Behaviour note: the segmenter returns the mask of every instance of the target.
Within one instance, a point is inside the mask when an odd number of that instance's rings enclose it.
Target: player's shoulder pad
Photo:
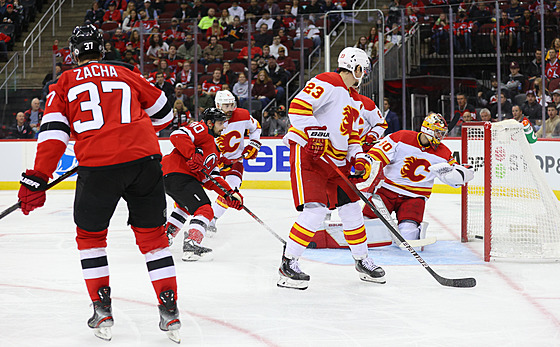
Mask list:
[[[352,88],[353,92],[351,94],[355,101],[356,100],[362,102],[364,109],[368,111],[373,111],[376,107],[376,105],[374,101],[370,98],[366,96],[360,94]]]
[[[451,158],[453,159],[451,150],[444,144],[442,143],[440,143],[435,152],[438,156],[444,158],[442,159],[448,160]]]
[[[231,118],[229,121],[230,123],[233,122],[241,121],[250,120],[251,117],[249,111],[245,109],[241,108],[237,108],[233,113]]]
[[[418,144],[418,132],[413,131],[409,130],[401,130],[396,132],[395,132],[388,135],[388,137],[392,139],[395,142],[402,142],[410,145],[417,146]]]
[[[346,89],[346,86],[343,81],[341,75],[335,72],[325,72],[316,76],[315,79],[319,80],[319,81],[327,83],[335,87],[341,87]]]
[[[135,70],[135,66],[124,62],[116,61],[101,61],[97,63],[103,64],[116,66],[120,66],[129,69],[130,71],[134,71]]]

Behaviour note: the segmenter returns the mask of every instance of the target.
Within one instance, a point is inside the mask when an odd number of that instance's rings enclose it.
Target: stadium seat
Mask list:
[[[549,82],[548,89],[551,93],[555,90],[559,88],[560,84],[560,78],[555,78],[557,79],[553,79]]]
[[[184,88],[183,90],[183,94],[187,96],[188,97],[192,97],[194,94],[195,89],[192,87],[188,87],[190,88]]]
[[[231,61],[237,58],[239,52],[233,51],[229,50],[231,51],[224,51],[223,60],[226,61]]]
[[[209,43],[206,41],[200,41],[198,42],[201,47],[201,49],[203,49],[207,46],[208,46]]]
[[[245,65],[242,63],[231,63],[230,66],[231,70],[237,73],[244,72],[245,70]]]
[[[223,49],[226,50],[230,50],[231,48],[231,43],[228,41],[223,40],[219,40],[218,43],[218,44],[222,45]]]
[[[105,22],[101,25],[101,29],[105,32],[110,31],[112,31],[119,27],[119,23],[117,22]]]
[[[169,21],[170,23],[170,19],[173,18],[174,14],[174,10],[173,12],[169,12],[167,11],[160,14],[158,20],[160,23],[160,25],[162,21]]]
[[[243,41],[235,41],[233,44],[233,50],[237,51],[241,51],[242,49],[243,48],[247,46],[247,42]]]
[[[161,13],[163,14],[168,13],[174,14],[174,13],[178,8],[179,10],[180,4],[176,2],[172,2],[174,3],[166,3],[165,6],[165,12]],[[161,18],[161,15],[160,16]]]
[[[222,11],[224,9],[228,9],[232,6],[231,2],[224,2],[219,5],[219,11]]]
[[[522,106],[523,104],[526,100],[526,94],[524,93],[522,93],[515,96],[513,101],[514,105]]]
[[[222,64],[220,63],[212,63],[207,66],[206,70],[208,74],[212,74],[213,73],[215,69],[222,69]]]

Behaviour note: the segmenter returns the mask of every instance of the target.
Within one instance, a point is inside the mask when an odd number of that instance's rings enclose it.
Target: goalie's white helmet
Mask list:
[[[447,134],[448,130],[447,124],[445,120],[441,114],[437,113],[429,113],[425,118],[422,124],[421,128],[421,132],[426,135],[432,147],[436,149]]]
[[[236,100],[234,96],[230,91],[226,90],[216,91],[215,100],[215,106],[226,113],[230,117],[232,113],[237,107],[236,104]]]
[[[370,61],[365,51],[359,48],[353,47],[347,47],[342,50],[339,55],[338,60],[338,67],[345,69],[352,72],[353,76],[358,80],[358,86],[360,85],[362,80],[363,76],[368,74],[370,70]],[[358,78],[356,75],[356,71],[357,66],[360,66],[362,70],[362,75]]]

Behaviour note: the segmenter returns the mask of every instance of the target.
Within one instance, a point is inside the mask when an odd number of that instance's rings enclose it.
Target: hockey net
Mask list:
[[[560,259],[560,204],[549,186],[525,136],[522,125],[512,119],[496,123],[482,122],[462,123],[462,161],[473,166],[475,172],[474,179],[462,188],[462,242],[484,239],[484,260],[489,261],[491,257],[546,259]]]

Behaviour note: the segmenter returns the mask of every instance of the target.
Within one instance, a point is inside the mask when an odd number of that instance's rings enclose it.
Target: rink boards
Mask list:
[[[289,148],[278,138],[263,138],[261,149],[256,160],[244,161],[245,171],[244,175],[243,188],[250,189],[290,189]],[[2,170],[0,170],[0,189],[19,189],[18,181],[21,174],[25,169],[33,166],[34,158],[37,144],[35,140],[0,140],[0,153],[2,153]],[[544,172],[550,186],[555,192],[556,196],[560,197],[560,140],[540,140],[531,146]],[[56,170],[55,178],[76,164],[73,148],[73,142],[71,141]],[[460,138],[451,138],[443,141],[451,150],[458,161],[462,162],[460,156]],[[435,184],[434,193],[460,193],[460,189],[455,189],[443,184]],[[159,140],[163,155],[171,152],[172,146],[168,139]],[[57,186],[58,189],[71,189],[75,188],[75,178],[71,178]],[[475,157],[474,164],[478,164]]]

